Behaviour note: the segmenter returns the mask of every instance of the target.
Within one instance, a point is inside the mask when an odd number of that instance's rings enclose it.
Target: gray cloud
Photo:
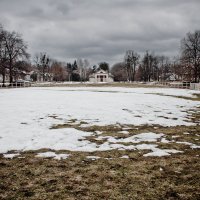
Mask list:
[[[187,32],[199,29],[200,19],[200,0],[194,0],[123,0],[57,0],[59,1],[51,0],[0,0],[0,21],[7,30],[14,30],[23,34],[23,39],[29,43],[29,50],[32,55],[38,52],[46,52],[54,58],[64,61],[71,61],[76,58],[88,58],[92,64],[98,63],[101,61],[106,61],[112,64],[121,61],[127,49],[132,49],[142,54],[147,50],[151,50],[159,54],[165,54],[169,56],[177,55],[179,52],[180,40],[184,37]]]

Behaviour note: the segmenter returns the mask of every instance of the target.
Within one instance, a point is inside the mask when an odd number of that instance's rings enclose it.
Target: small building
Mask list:
[[[31,81],[31,77],[29,76],[31,76],[30,72],[26,71],[16,71],[18,72],[14,72],[14,75],[13,80],[15,81],[22,80],[27,81]]]
[[[30,72],[30,79],[31,77],[32,81],[37,82],[52,82],[53,80],[53,74],[51,73],[44,73],[44,74],[39,71],[39,70],[35,70]]]
[[[99,70],[95,73],[89,76],[89,82],[97,83],[106,82],[104,83],[109,83],[114,81],[113,76],[112,74],[108,73],[108,72],[101,69]]]

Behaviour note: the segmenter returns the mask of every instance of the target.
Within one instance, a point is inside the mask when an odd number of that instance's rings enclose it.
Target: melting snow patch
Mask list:
[[[35,156],[37,157],[48,158],[53,158],[59,160],[63,159],[67,159],[68,158],[70,154],[57,154],[53,152],[46,152],[44,153],[39,153]]]
[[[179,144],[189,145],[191,149],[192,148],[193,149],[200,148],[200,146],[197,145],[189,142],[175,142]]]
[[[129,159],[129,156],[127,155],[125,155],[119,158]]]
[[[125,130],[121,131],[117,133],[128,134],[129,134],[129,132]]]
[[[182,151],[178,151],[173,149],[172,150],[168,149],[159,149],[157,146],[159,145],[149,144],[138,144],[140,145],[136,145],[136,148],[139,150],[151,150],[152,152],[142,155],[146,157],[151,156],[155,156],[159,157],[164,156],[169,156],[171,152],[172,153],[183,153]]]
[[[142,141],[147,142],[156,142],[157,140],[158,139],[162,137],[163,136],[165,135],[161,133],[162,134],[158,134],[149,132],[150,133],[143,133],[133,136],[137,141],[142,142]]]
[[[103,133],[102,131],[95,131],[96,134],[99,135]]]
[[[188,146],[193,145],[192,143],[188,142],[180,142],[178,141],[175,143],[179,144],[190,145]]]
[[[170,143],[170,141],[165,138],[162,138],[161,141],[161,143]]]
[[[21,154],[17,153],[13,153],[11,154],[3,154],[4,158],[14,159],[12,158],[19,156]]]
[[[148,157],[153,156],[151,157],[156,157],[169,156],[170,154],[164,151],[160,150],[156,151],[154,151],[143,155],[144,157]]]
[[[172,138],[177,138],[181,136],[179,136],[172,136]]]
[[[159,145],[149,144],[138,144],[140,145],[136,145],[136,148],[139,150],[152,150],[157,149],[155,148]]]
[[[122,130],[131,130],[131,128],[127,127],[123,127]]]
[[[156,149],[158,148],[152,150],[154,151],[143,155],[145,157],[150,157],[148,156],[157,157],[168,156],[172,154],[173,153],[182,153],[184,152],[175,150],[163,149]]]
[[[132,143],[149,142],[155,142],[159,139],[165,135],[163,134],[159,134],[148,132],[150,133],[143,133],[132,136],[127,138],[123,138],[117,139],[113,137],[109,136],[101,136],[95,139],[98,140],[107,139],[108,142],[113,143]]]
[[[100,157],[98,156],[86,156],[87,159],[96,160],[96,159],[100,159]]]
[[[200,146],[198,145],[193,144],[190,146],[193,150],[194,149],[200,148]]]

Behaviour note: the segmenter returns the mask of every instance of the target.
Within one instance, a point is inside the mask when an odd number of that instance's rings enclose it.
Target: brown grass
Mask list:
[[[87,83],[69,84],[71,83],[67,84],[61,84],[63,83],[57,84],[53,83],[48,85],[46,84],[38,84],[40,85],[35,84],[31,85],[34,87],[119,87],[136,88],[156,88],[154,87],[158,88],[162,88],[166,86],[158,85],[153,85],[138,83],[121,83],[115,82],[113,83],[99,83],[101,84],[95,83],[91,83],[93,84],[89,83],[89,84]]]
[[[22,152],[20,158],[7,159],[0,155],[0,199],[11,200],[20,200],[24,199],[37,200],[43,200],[45,199],[52,200],[56,199],[61,200],[97,200],[101,199],[122,200],[169,200],[196,200],[200,199],[200,157],[200,149],[191,149],[188,145],[173,143],[163,143],[157,142],[158,148],[169,149],[175,149],[184,151],[184,153],[175,154],[165,157],[144,157],[143,154],[149,152],[148,150],[143,151],[135,150],[117,150],[87,153],[81,152],[71,152],[64,150],[54,152],[59,153],[66,153],[71,154],[70,157],[64,160],[55,160],[51,158],[37,158],[36,153],[50,151],[50,149],[41,149],[37,151],[30,151]],[[166,135],[166,139],[170,140],[190,142],[200,146],[200,125],[192,126],[164,127],[157,125],[152,126],[148,125],[138,126],[124,125],[120,124],[107,126],[97,126],[81,127],[82,122],[75,124],[76,118],[65,124],[56,125],[51,128],[64,128],[71,127],[86,131],[102,131],[101,136],[111,136],[120,138],[129,137],[133,135],[146,132],[163,133]],[[192,121],[197,122],[200,120],[200,113],[196,110],[192,115]],[[87,137],[87,139],[98,144],[104,142],[95,140],[98,136]],[[129,134],[124,135],[118,132],[123,130],[124,127],[128,127]],[[87,159],[88,155],[102,157],[96,160]],[[119,158],[124,155],[128,155],[129,159]],[[48,117],[57,118],[56,114]],[[183,134],[187,132],[191,134]],[[172,136],[179,136],[175,138]]]
[[[23,152],[21,158],[7,159],[0,157],[0,199],[80,199],[134,199],[138,200],[145,199],[175,199],[180,199],[187,200],[192,199],[196,200],[200,198],[200,192],[199,187],[200,181],[200,161],[199,157],[200,149],[192,149],[185,145],[173,143],[171,144],[157,143],[160,148],[171,148],[184,151],[184,153],[178,154],[174,154],[168,157],[155,158],[141,156],[149,151],[122,150],[124,151],[115,150],[109,151],[88,153],[80,152],[58,151],[56,153],[67,153],[72,155],[68,159],[59,161],[49,158],[39,158],[35,157],[37,152],[42,152],[49,151],[49,149],[43,149],[36,151]],[[118,126],[108,126],[102,127],[94,126],[86,131],[94,131],[99,130],[103,131],[102,135],[110,135],[120,137],[128,137],[140,133],[150,131],[166,134],[168,140],[184,141],[191,142],[195,144],[199,144],[199,140],[200,126],[193,126],[187,127],[183,126],[171,127],[152,126],[145,125],[138,127],[131,127],[128,135],[121,135],[115,132],[123,129]],[[96,160],[86,159],[87,155],[98,156],[102,158]],[[124,155],[128,155],[129,159],[119,158]],[[173,135],[180,136],[176,138],[172,138]],[[188,131],[190,134],[183,134]]]
[[[35,158],[35,152],[27,152],[23,153],[24,159],[16,158],[10,160],[1,158],[0,161],[0,198],[3,199],[88,199],[172,199],[199,199],[200,195],[199,186],[200,174],[199,157],[196,156],[200,151],[190,149],[185,154],[175,155],[170,157],[154,158],[145,158],[140,154],[143,152],[127,151],[117,151],[89,153],[74,152],[68,159],[59,161],[51,159]],[[86,155],[97,155],[102,158],[94,161],[85,158]],[[123,155],[129,155],[130,159],[125,159],[119,158]],[[114,159],[104,159],[110,157]]]

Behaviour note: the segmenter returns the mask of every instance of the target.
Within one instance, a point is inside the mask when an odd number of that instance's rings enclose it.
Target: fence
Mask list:
[[[187,89],[196,90],[200,90],[200,83],[183,82],[159,82],[158,85],[161,85],[167,87],[174,88]]]
[[[174,88],[187,89],[196,90],[200,90],[200,83],[183,82],[154,82],[150,84],[152,85],[163,86],[163,87]],[[0,88],[20,88],[33,86],[32,85],[30,82],[16,82],[14,83],[5,83],[4,86],[1,82],[0,84]],[[52,86],[59,85],[52,82],[47,82],[49,83],[37,84],[33,84],[34,87],[35,86]],[[60,85],[63,85],[63,83],[60,83]]]
[[[31,83],[29,82],[17,82],[15,83],[5,83],[4,86],[1,82],[0,84],[0,88],[19,88],[30,87],[31,85]]]

